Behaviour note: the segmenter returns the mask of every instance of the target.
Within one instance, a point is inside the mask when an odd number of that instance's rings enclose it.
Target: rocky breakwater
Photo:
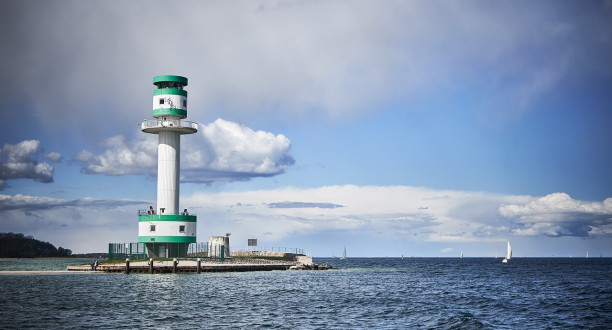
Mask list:
[[[289,267],[290,270],[327,270],[332,269],[332,267],[326,264],[314,264],[312,258],[307,256],[297,255],[295,258],[296,265]]]

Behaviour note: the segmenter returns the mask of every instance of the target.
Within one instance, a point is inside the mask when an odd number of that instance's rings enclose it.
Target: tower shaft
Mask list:
[[[175,131],[160,131],[158,135],[158,171],[157,194],[157,202],[158,214],[179,214],[179,197],[180,167],[180,134]]]

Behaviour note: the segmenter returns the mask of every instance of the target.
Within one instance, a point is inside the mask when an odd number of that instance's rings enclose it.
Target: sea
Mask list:
[[[0,272],[0,327],[4,329],[125,328],[185,329],[207,328],[389,329],[498,329],[578,329],[610,329],[612,325],[612,258],[514,258],[507,264],[502,264],[500,258],[348,258],[344,260],[332,258],[314,258],[315,263],[331,265],[334,269],[323,271],[280,271],[231,273],[133,274],[79,272],[73,273],[39,272],[29,274]],[[67,265],[78,263],[75,259],[1,259],[0,270],[65,270]]]

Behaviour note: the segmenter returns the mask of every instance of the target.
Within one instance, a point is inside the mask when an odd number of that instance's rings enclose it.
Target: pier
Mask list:
[[[270,271],[293,270],[327,270],[332,268],[328,265],[318,265],[313,263],[311,257],[303,256],[294,256],[292,260],[275,260],[251,258],[252,259],[236,258],[228,258],[223,261],[206,259],[205,258],[197,260],[190,259],[184,260],[175,260],[131,261],[127,258],[125,262],[109,264],[101,264],[94,268],[89,264],[79,265],[72,265],[67,267],[68,271],[98,272],[111,273],[188,273],[231,272]]]

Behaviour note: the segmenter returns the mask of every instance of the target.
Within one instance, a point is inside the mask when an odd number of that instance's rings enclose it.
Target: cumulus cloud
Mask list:
[[[73,162],[78,163],[82,165],[82,172],[88,174],[101,174],[113,176],[135,174],[144,174],[153,175],[156,173],[157,159],[157,146],[156,141],[153,136],[142,135],[144,136],[134,141],[127,141],[124,136],[118,135],[105,140],[101,145],[107,148],[101,155],[95,155],[89,151],[83,150],[77,153],[73,158]]]
[[[255,131],[248,127],[218,118],[215,122],[201,126],[198,133],[182,137],[181,154],[181,182],[210,183],[217,181],[228,181],[247,180],[254,177],[267,177],[283,173],[295,161],[290,153],[291,141],[283,135],[262,131]],[[107,148],[102,154],[96,155],[85,149],[73,156],[73,161],[82,165],[82,172],[89,174],[120,175],[137,174],[155,175],[157,170],[157,136],[150,135],[135,141],[128,141],[122,136],[116,136],[107,140],[102,145]]]
[[[217,119],[216,121],[202,127],[199,139],[188,143],[184,157],[185,165],[182,179],[187,182],[202,182],[246,180],[255,177],[265,177],[281,174],[295,162],[290,153],[291,143],[289,139],[281,134],[275,135],[269,132],[261,131],[255,131],[248,127],[232,122],[221,119]]]
[[[38,158],[42,148],[39,140],[26,140],[15,144],[5,144],[0,151],[0,190],[6,187],[6,180],[15,179],[31,179],[38,182],[47,183],[53,182],[54,167],[45,162],[39,162]],[[53,152],[49,154],[51,158],[59,160],[61,157],[60,153]]]
[[[601,202],[590,202],[575,200],[565,193],[554,193],[543,197],[535,198],[521,204],[507,204],[499,206],[499,213],[506,218],[513,219],[516,225],[513,231],[518,235],[573,236],[587,237],[597,235],[612,234],[612,198],[608,198]]]

